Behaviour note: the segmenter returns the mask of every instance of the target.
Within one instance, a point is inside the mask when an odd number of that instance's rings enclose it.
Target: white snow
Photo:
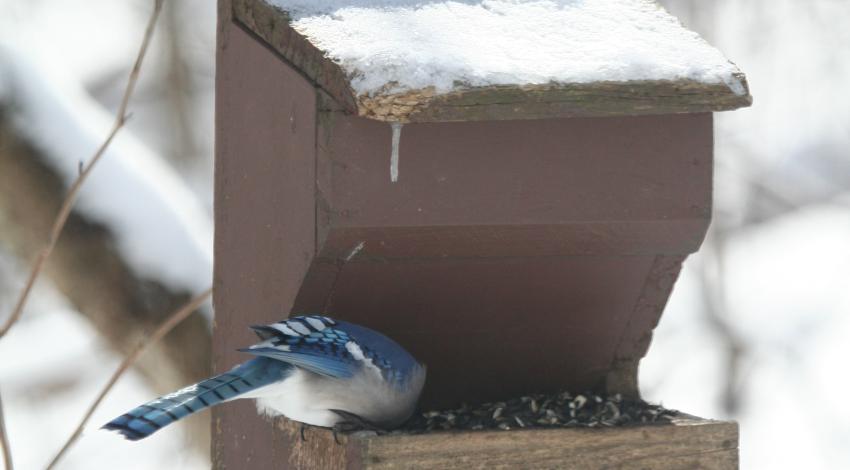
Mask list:
[[[134,57],[144,30],[147,5],[129,9],[125,3],[112,0],[54,0],[27,2],[0,0],[0,35],[4,41],[31,53],[40,50],[51,52],[51,61],[61,63],[64,79],[74,79],[84,83],[102,82],[104,76],[113,73],[118,67],[128,69],[131,65],[128,61]],[[99,23],[99,28],[81,28],[80,25],[98,18],[110,18]]]
[[[355,92],[360,95],[384,91],[397,92],[434,86],[440,94],[464,86],[517,85],[611,81],[690,79],[708,83],[726,83],[734,93],[745,94],[743,86],[733,75],[738,69],[721,54],[651,0],[265,0],[291,14],[293,27],[340,65],[350,77]]]
[[[138,275],[163,281],[172,286],[198,292],[210,287],[212,268],[212,224],[210,216],[177,173],[165,162],[124,128],[103,156],[81,190],[76,208],[92,219],[106,225],[116,237],[118,249]],[[0,101],[12,106],[17,112],[12,115],[17,129],[44,152],[49,164],[57,170],[69,186],[78,174],[80,162],[89,158],[109,133],[114,117],[90,97],[75,80],[63,80],[63,73],[36,53],[19,51],[0,42]]]

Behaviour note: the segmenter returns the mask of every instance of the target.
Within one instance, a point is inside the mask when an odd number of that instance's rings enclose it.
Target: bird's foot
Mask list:
[[[342,410],[332,409],[331,411],[340,416],[343,420],[335,424],[332,428],[334,439],[337,444],[341,444],[338,438],[338,434],[348,434],[354,432],[363,430],[376,432],[378,434],[385,434],[387,431],[379,426],[355,414]]]

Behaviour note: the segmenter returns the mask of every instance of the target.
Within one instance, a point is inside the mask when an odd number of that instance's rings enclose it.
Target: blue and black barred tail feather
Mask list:
[[[136,441],[145,438],[162,428],[193,413],[215,405],[266,385],[282,380],[291,373],[292,365],[278,361],[260,357],[251,360],[226,373],[210,378],[144,404],[114,419],[101,428],[117,431],[130,440]]]

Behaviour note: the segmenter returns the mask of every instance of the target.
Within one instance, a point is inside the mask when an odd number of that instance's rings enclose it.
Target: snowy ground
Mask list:
[[[714,243],[688,260],[640,373],[645,396],[700,416],[737,419],[741,424],[741,468],[798,469],[850,468],[850,411],[843,396],[850,384],[844,363],[850,355],[850,160],[850,94],[844,90],[850,81],[850,4],[840,0],[716,0],[706,14],[705,0],[666,0],[692,29],[697,30],[747,72],[755,103],[752,109],[717,115],[716,227],[724,233],[723,271],[716,275]],[[48,285],[40,286],[23,320],[0,345],[0,380],[18,468],[40,468],[63,442],[118,361],[96,334]],[[149,1],[76,0],[0,1],[0,42],[17,44],[32,57],[47,57],[64,81],[76,80],[108,108],[114,109],[149,9]],[[206,468],[208,457],[185,453],[185,433],[179,426],[158,433],[156,439],[130,445],[109,433],[94,430],[100,423],[153,396],[139,376],[127,374],[93,418],[91,428],[59,468],[174,468]],[[194,163],[170,159],[208,216],[211,200],[212,90],[214,2],[181,2],[179,19],[196,86],[191,114],[192,132],[199,142]],[[729,416],[721,400],[727,369],[724,340],[706,320],[701,282],[707,265],[709,278],[725,288],[723,315],[747,347],[741,355],[738,410]],[[153,48],[130,128],[155,154],[170,155],[171,130],[154,108],[162,93],[153,81],[165,65]],[[21,281],[15,262],[0,246],[0,317],[7,315],[10,294]]]

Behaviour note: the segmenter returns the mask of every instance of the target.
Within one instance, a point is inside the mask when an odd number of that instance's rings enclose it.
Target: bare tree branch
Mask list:
[[[186,29],[181,20],[179,8],[185,8],[189,5],[173,2],[167,5],[163,13],[163,20],[166,34],[163,48],[167,63],[166,75],[162,81],[167,102],[165,112],[170,128],[175,129],[175,138],[168,152],[168,157],[173,161],[178,161],[178,165],[186,165],[193,159],[198,158],[198,145],[193,130],[194,118],[192,110],[192,100],[193,78],[191,74],[191,66],[184,50],[184,44]]]
[[[69,217],[62,234],[40,276],[40,280],[50,278],[53,286],[96,331],[98,335],[123,359],[147,333],[154,330],[168,315],[191,299],[196,293],[136,270],[118,245],[119,239],[113,228],[74,210]],[[26,260],[33,260],[43,247],[44,239],[63,201],[67,187],[42,153],[21,135],[4,116],[6,110],[0,105],[0,244],[3,254]],[[161,341],[150,347],[134,366],[153,391],[164,393],[207,377],[210,371],[210,320],[202,315],[194,315],[183,322]],[[194,452],[207,453],[210,430],[207,418],[196,416],[185,421],[189,427],[186,445]],[[10,310],[30,270],[18,274],[17,288],[13,286],[14,272],[9,264],[7,289],[0,288],[0,315]],[[28,308],[19,321],[22,325],[33,311],[29,306],[39,298],[39,287],[35,286]],[[99,165],[107,164],[114,155],[109,155]],[[17,464],[21,457],[13,450]],[[7,412],[10,398],[6,390]],[[12,433],[16,426],[8,422]]]
[[[3,409],[2,398],[0,398],[0,450],[2,450],[4,461],[4,466],[5,470],[12,470],[14,469],[11,451],[5,426],[5,421],[3,413]]]
[[[93,169],[119,131],[123,128],[127,120],[127,106],[136,86],[144,57],[149,46],[158,17],[162,7],[163,0],[154,0],[154,9],[149,20],[138,55],[129,76],[127,85],[118,110],[115,122],[110,132],[104,141],[84,167],[77,178],[71,186],[52,227],[47,244],[38,255],[32,267],[30,274],[10,316],[0,329],[0,339],[4,336],[20,317],[30,293],[42,269],[45,262],[52,252],[70,214],[81,187],[91,173]]]
[[[136,361],[149,345],[157,342],[192,313],[209,298],[212,292],[211,287],[190,301],[171,315],[147,338],[138,344],[134,350],[127,356],[117,369],[91,405],[75,430],[47,467],[47,470],[53,469],[67,451],[79,438],[85,426],[96,409],[118,380]]]
[[[726,235],[720,229],[715,229],[706,239],[703,248],[706,258],[712,262],[712,267],[704,264],[700,268],[699,272],[704,303],[703,314],[708,324],[714,331],[722,345],[725,356],[725,368],[723,378],[721,402],[724,409],[729,415],[734,415],[740,411],[740,394],[744,377],[741,366],[749,352],[746,341],[733,327],[729,319],[729,306],[724,283],[726,279],[725,273]],[[713,272],[709,273],[709,268],[713,268]]]

